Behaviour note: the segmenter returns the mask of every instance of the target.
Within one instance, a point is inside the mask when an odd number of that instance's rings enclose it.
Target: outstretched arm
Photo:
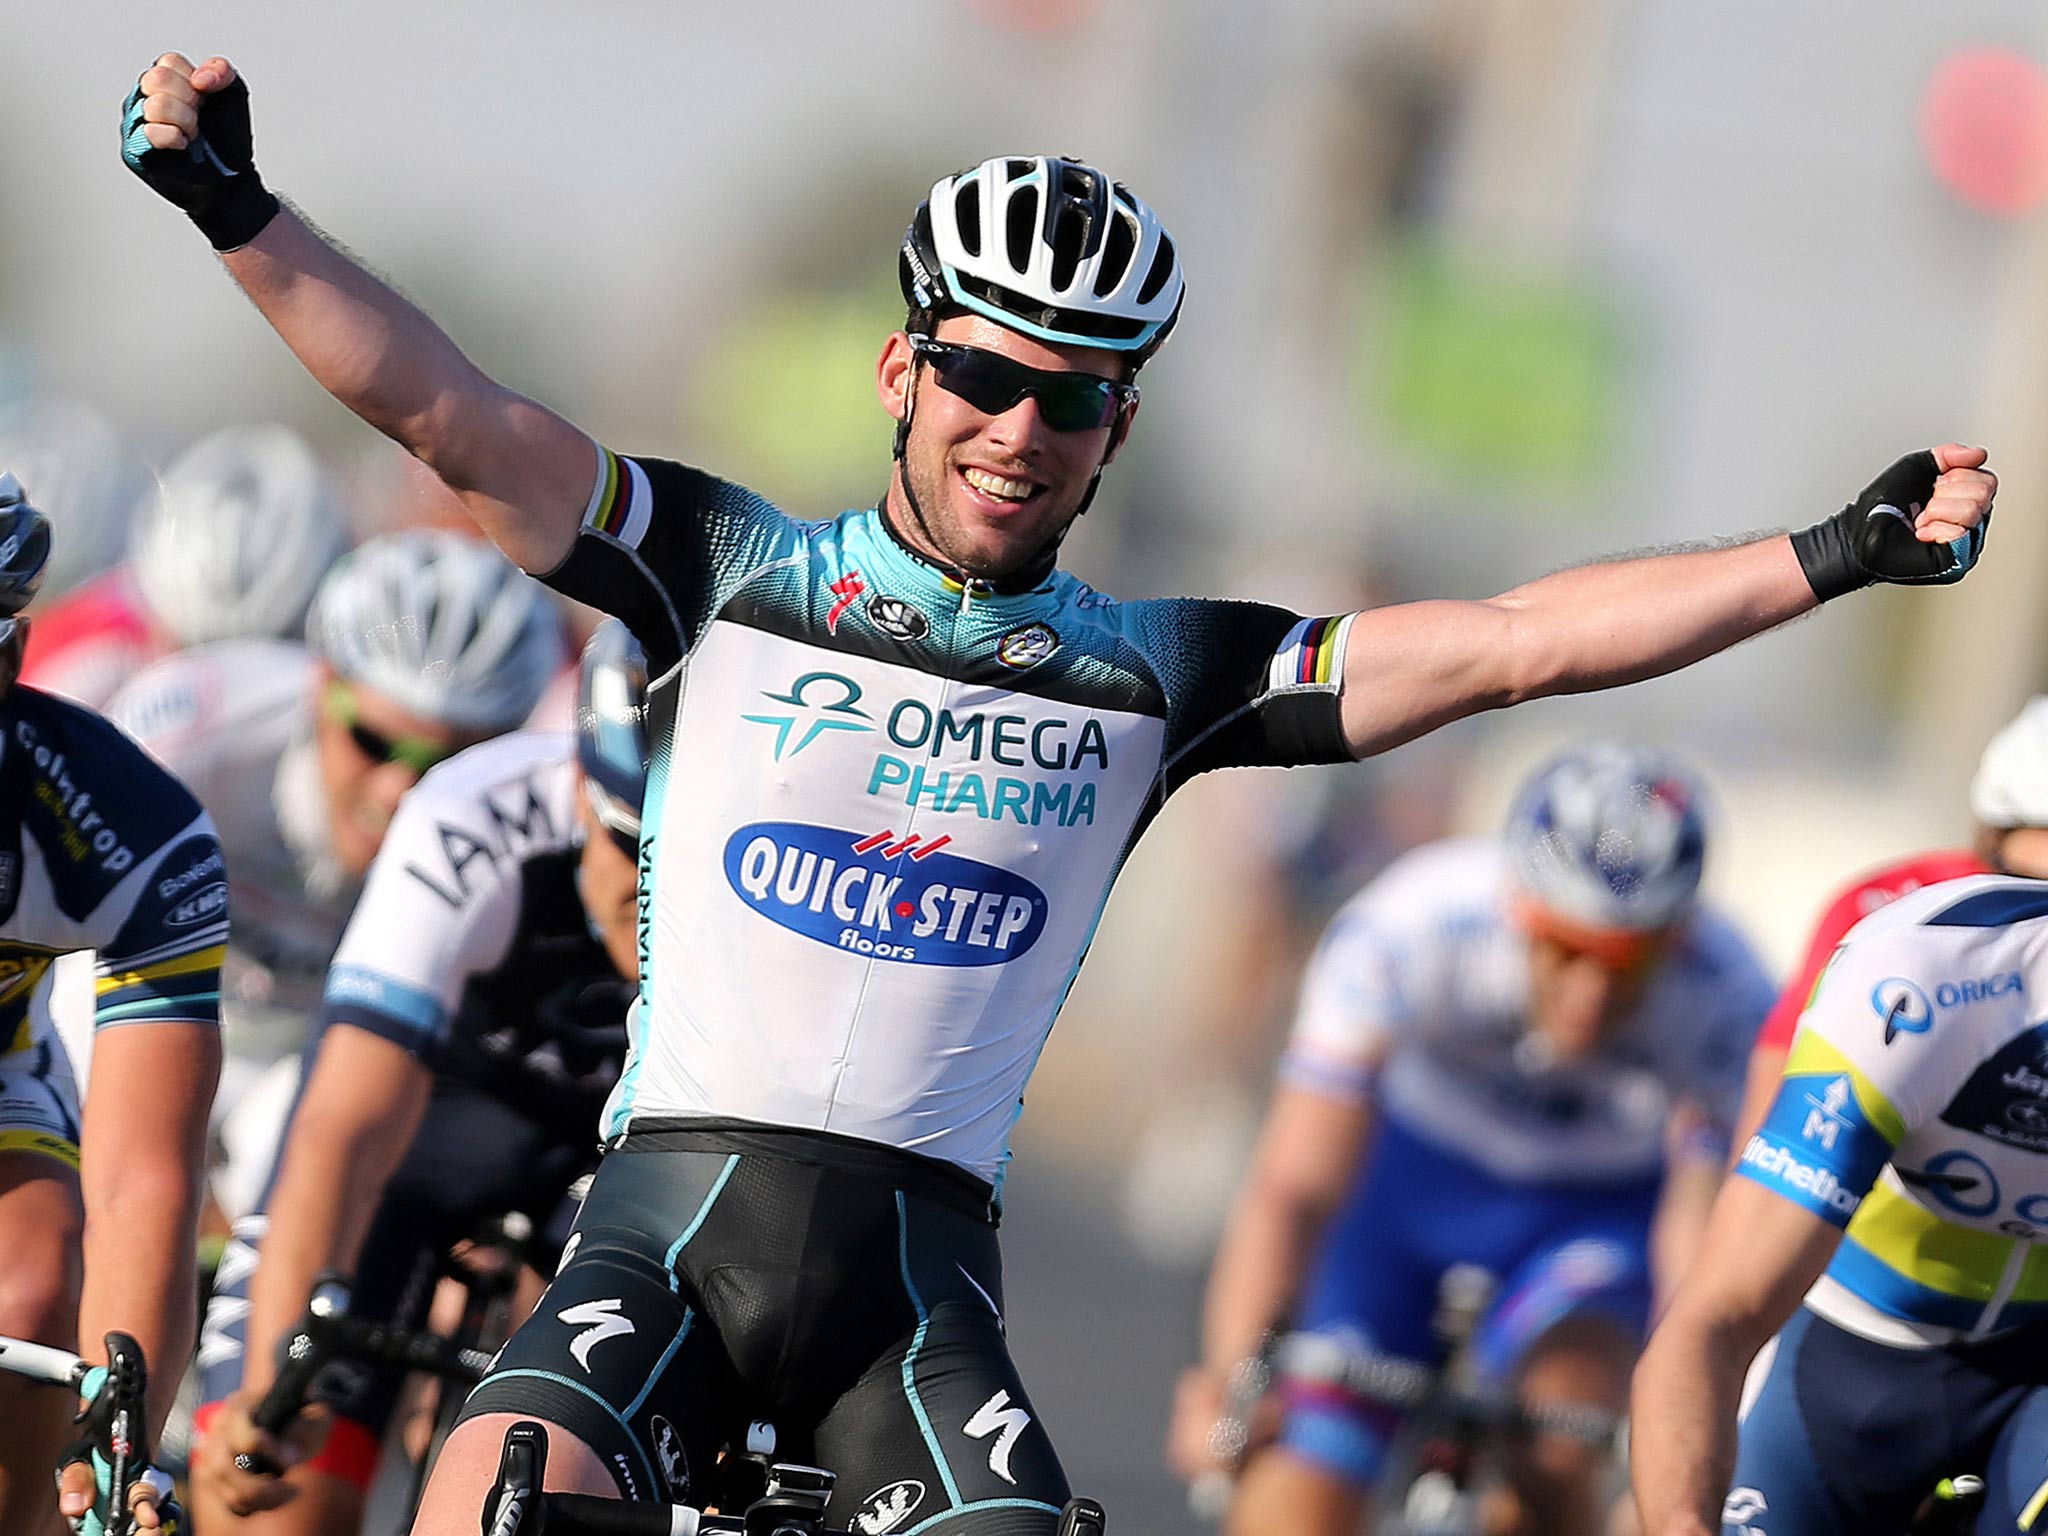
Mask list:
[[[1341,703],[1346,740],[1355,756],[1371,756],[1469,714],[1552,695],[1592,691],[1655,677],[1693,663],[1816,607],[1826,597],[1866,580],[1941,580],[1913,569],[1913,544],[1941,549],[1975,535],[1988,516],[1996,486],[1982,450],[1950,444],[1932,451],[1938,478],[1909,509],[1912,530],[1872,515],[1873,497],[1907,461],[1895,466],[1852,507],[1800,538],[1778,535],[1728,547],[1612,561],[1561,571],[1484,601],[1412,603],[1358,613],[1350,625]],[[1815,537],[1856,512],[1855,540],[1886,530],[1894,536],[1873,558],[1898,560],[1899,572],[1875,565],[1850,580],[1819,564],[1841,558],[1840,541]],[[1959,558],[1948,579],[1968,568]]]
[[[228,271],[320,385],[359,417],[418,457],[458,494],[485,532],[522,568],[545,573],[567,556],[597,473],[597,454],[589,439],[561,416],[486,377],[424,313],[287,207],[278,209],[249,240],[221,252]],[[139,132],[153,151],[187,153],[198,139],[226,138],[216,114],[240,112],[240,142],[247,144],[246,96],[229,61],[215,56],[196,66],[174,53],[164,55],[138,82]],[[158,168],[130,136],[131,165],[169,197]],[[259,188],[252,162],[238,172]]]
[[[1759,1349],[1788,1319],[1837,1248],[1842,1233],[1830,1223],[1746,1178],[1725,1181],[1699,1254],[1636,1369],[1631,1414],[1632,1477],[1644,1536],[1720,1536],[1721,1510],[1735,1467],[1737,1406],[1746,1372]]]

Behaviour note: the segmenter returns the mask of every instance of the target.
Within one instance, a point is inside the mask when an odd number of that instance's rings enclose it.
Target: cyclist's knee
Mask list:
[[[83,1219],[75,1175],[58,1162],[32,1154],[0,1154],[0,1249],[8,1258],[0,1267],[0,1332],[69,1347],[74,1339],[82,1276],[81,1246]]]
[[[538,1416],[512,1413],[485,1413],[458,1423],[443,1447],[414,1518],[411,1536],[475,1536],[484,1503],[496,1483],[505,1434],[513,1425]],[[548,1490],[616,1497],[617,1483],[601,1456],[572,1432],[541,1418],[548,1431],[548,1451],[544,1487]]]

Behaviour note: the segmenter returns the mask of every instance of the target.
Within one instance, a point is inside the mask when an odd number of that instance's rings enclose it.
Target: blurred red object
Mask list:
[[[1979,47],[1954,52],[1937,67],[1922,102],[1921,133],[1932,168],[1944,186],[1968,205],[1993,213],[2014,217],[2032,210],[2048,192],[2048,74],[2036,60],[2003,47]]]
[[[971,0],[971,8],[993,24],[1014,32],[1042,35],[1055,34],[1091,17],[1099,7],[1098,0]]]

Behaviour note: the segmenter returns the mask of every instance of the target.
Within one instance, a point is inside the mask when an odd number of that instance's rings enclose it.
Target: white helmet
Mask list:
[[[1971,787],[1971,809],[1977,821],[1992,828],[2048,827],[2048,695],[2036,695],[2027,702],[2018,715],[1995,735],[1985,749]]]
[[[1013,330],[1049,342],[1129,352],[1140,366],[1166,341],[1184,297],[1184,278],[1174,242],[1153,212],[1130,191],[1093,166],[1065,158],[1009,155],[940,179],[915,212],[899,254],[899,282],[910,310],[927,313],[950,305],[984,315]]]
[[[492,732],[510,729],[526,719],[565,660],[562,624],[545,591],[488,545],[446,530],[423,529],[378,536],[343,557],[320,586],[307,620],[307,642],[341,677],[373,690],[414,714],[461,729]]]
[[[234,638],[275,638],[297,633],[317,585],[349,541],[342,508],[309,445],[286,426],[263,424],[228,427],[194,444],[165,471],[155,503],[142,517],[131,540],[130,559],[138,590],[157,621],[183,646]]]
[[[1683,919],[1694,903],[1704,863],[1705,829],[1698,790],[1680,763],[1664,752],[1616,743],[1591,743],[1574,747],[1543,765],[1522,785],[1510,814],[1506,838],[1515,884],[1538,906],[1570,922],[1605,932],[1651,932]]]
[[[94,409],[73,403],[42,402],[0,424],[0,461],[33,491],[36,503],[52,521],[54,544],[44,586],[46,601],[112,566],[120,559],[137,511],[148,495],[151,479],[147,466],[123,447],[112,425]]]

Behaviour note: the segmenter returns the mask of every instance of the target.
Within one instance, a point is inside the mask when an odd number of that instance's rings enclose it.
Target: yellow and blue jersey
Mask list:
[[[1926,1334],[1980,1335],[2048,1318],[2048,1008],[2048,883],[1985,875],[1925,888],[1874,914],[1851,931],[1825,970],[1802,1019],[1773,1108],[1739,1157],[1736,1171],[1845,1230],[1844,1241],[1807,1305],[1851,1330],[1867,1332],[1871,1312]]]

